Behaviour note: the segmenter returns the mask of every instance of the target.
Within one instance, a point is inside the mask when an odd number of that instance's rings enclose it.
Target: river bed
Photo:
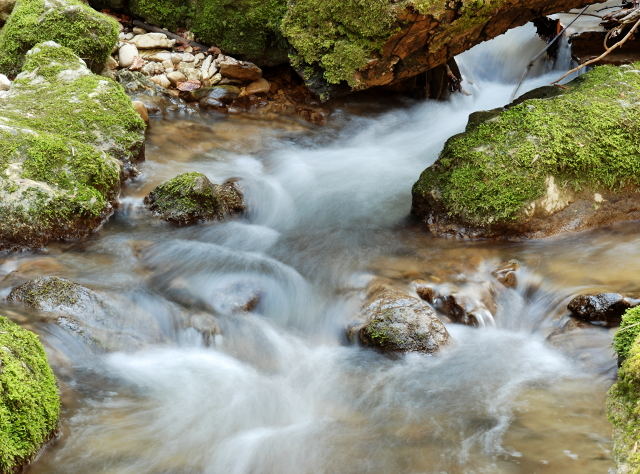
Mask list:
[[[0,298],[26,279],[44,275],[63,276],[97,290],[109,300],[109,308],[96,316],[108,342],[99,350],[37,314],[0,303],[3,312],[41,334],[62,385],[64,407],[61,434],[28,470],[35,473],[601,473],[613,468],[610,427],[605,414],[605,395],[616,374],[611,330],[595,327],[564,331],[568,298],[585,290],[610,290],[638,294],[633,277],[640,268],[638,224],[538,241],[504,243],[456,241],[434,238],[409,219],[411,187],[423,169],[434,161],[447,138],[463,130],[469,113],[507,104],[526,64],[544,45],[528,24],[459,56],[467,95],[456,95],[446,102],[382,102],[373,97],[345,102],[321,129],[295,120],[268,121],[248,116],[196,115],[178,109],[152,119],[142,174],[126,186],[116,216],[87,242],[51,245],[45,253],[14,255],[0,260]],[[464,285],[491,282],[491,271],[513,258],[520,262],[517,288],[499,290],[492,322],[481,328],[448,324],[454,343],[436,356],[413,354],[393,359],[347,343],[344,330],[357,312],[363,288],[374,278],[384,278],[410,290],[412,280]],[[184,171],[201,171],[217,182],[237,177],[247,199],[248,216],[234,221],[176,229],[146,213],[141,200],[155,185]],[[519,92],[549,83],[569,68],[567,54],[555,63],[536,66]],[[257,306],[249,313],[236,311],[239,303],[257,294]],[[203,324],[218,325],[223,335],[203,329]]]

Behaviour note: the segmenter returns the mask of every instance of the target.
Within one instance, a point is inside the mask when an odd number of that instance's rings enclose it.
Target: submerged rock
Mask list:
[[[640,305],[640,300],[626,297],[620,294],[614,293],[602,293],[590,295],[580,295],[572,299],[568,305],[568,309],[574,317],[589,322],[609,326],[618,326],[624,313],[631,308]]]
[[[189,225],[204,221],[220,219],[244,212],[245,207],[242,194],[234,182],[227,182],[221,185],[213,184],[205,175],[195,172],[190,172],[178,176],[158,186],[146,197],[144,202],[153,213],[165,220],[177,225]]]
[[[6,318],[0,317],[0,472],[6,473],[21,472],[21,467],[32,459],[56,430],[60,407],[60,400],[55,378],[49,365],[42,345],[35,334],[20,327]]]
[[[10,90],[0,98],[0,248],[41,246],[53,240],[83,237],[96,230],[109,215],[120,188],[122,172],[133,172],[133,163],[143,152],[145,125],[120,86],[109,79],[92,74],[83,61],[70,50],[51,42],[38,45],[27,54],[22,73],[14,81]]]
[[[363,345],[373,347],[385,352],[417,352],[434,353],[449,342],[449,334],[443,323],[437,317],[433,309],[424,302],[401,291],[391,287],[382,285],[372,287],[360,312],[360,318],[365,322],[348,330],[349,337],[360,341]]]
[[[554,89],[552,94],[528,94],[511,105],[469,125],[465,132],[449,139],[441,155],[434,165],[423,172],[413,188],[413,214],[425,222],[428,229],[437,234],[465,237],[542,237],[567,231],[574,231],[640,218],[640,120],[640,64],[618,68],[611,66],[598,67],[568,84],[566,89]]]
[[[119,26],[115,20],[94,10],[79,0],[20,0],[0,32],[0,72],[13,77],[21,70],[25,55],[32,47],[41,42],[54,41],[70,49],[85,61],[91,70],[98,73],[102,70],[106,60],[117,42]]]
[[[163,337],[157,321],[152,314],[132,307],[130,301],[122,301],[113,296],[107,297],[103,294],[66,279],[57,277],[44,277],[31,280],[13,289],[6,300],[11,303],[19,304],[49,316],[56,325],[73,334],[75,338],[90,346],[106,350],[128,350],[140,348],[147,342],[163,342]]]

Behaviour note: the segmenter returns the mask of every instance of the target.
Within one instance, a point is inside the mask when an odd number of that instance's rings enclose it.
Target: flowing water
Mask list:
[[[567,300],[579,291],[610,288],[633,293],[640,253],[637,224],[560,238],[520,243],[459,242],[432,238],[408,219],[411,186],[422,170],[434,161],[447,138],[463,130],[470,112],[506,104],[527,62],[544,45],[527,25],[459,56],[468,95],[457,95],[447,102],[382,103],[376,98],[345,103],[321,129],[286,120],[269,122],[249,117],[200,116],[175,107],[152,121],[143,174],[126,188],[117,215],[88,243],[52,245],[46,253],[9,256],[0,264],[0,298],[25,279],[48,274],[64,276],[95,289],[105,302],[81,320],[102,341],[97,347],[66,327],[8,304],[1,310],[41,334],[62,385],[64,406],[61,434],[29,470],[36,473],[601,473],[612,468],[610,430],[605,413],[605,395],[615,373],[610,331],[603,328],[565,329]],[[343,332],[357,313],[363,288],[376,276],[407,287],[416,279],[455,285],[470,294],[488,289],[495,294],[495,306],[484,328],[448,324],[454,343],[436,356],[413,354],[393,359],[347,343]],[[239,178],[247,199],[249,215],[231,222],[176,229],[151,217],[142,208],[142,198],[154,185],[180,172],[201,170],[213,179]],[[570,66],[562,57],[555,66],[541,63],[531,74],[520,91],[547,84]],[[502,288],[490,274],[502,261],[519,259],[518,287]],[[237,311],[248,300],[258,305],[250,312]]]

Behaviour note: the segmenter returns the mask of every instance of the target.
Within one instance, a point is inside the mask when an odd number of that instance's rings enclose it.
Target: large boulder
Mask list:
[[[119,192],[123,169],[130,171],[143,150],[145,125],[120,86],[112,80],[92,74],[83,61],[70,50],[51,42],[38,45],[27,54],[22,73],[16,79],[7,93],[0,98],[0,248],[41,246],[52,240],[83,237],[98,228],[112,210],[112,205]]]
[[[341,92],[397,83],[447,63],[449,59],[479,43],[543,15],[568,10],[591,2],[587,0],[495,0],[480,2],[452,2],[441,0],[209,0],[90,0],[95,7],[125,10],[152,23],[172,29],[183,27],[190,29],[201,42],[218,46],[227,53],[245,58],[262,65],[272,65],[290,60],[312,89],[324,99]]]
[[[49,365],[42,345],[35,334],[20,327],[6,318],[0,315],[0,472],[4,473],[21,472],[21,467],[32,459],[56,430],[60,407],[60,400],[54,375]]]
[[[610,388],[607,405],[609,418],[614,428],[614,457],[618,465],[618,473],[635,473],[640,472],[640,339],[640,306],[627,311],[623,317],[620,328],[614,339],[614,346],[618,355],[620,364],[617,382]]]
[[[449,342],[449,334],[443,323],[439,320],[434,311],[428,304],[395,288],[385,285],[372,285],[368,293],[367,298],[361,309],[359,317],[363,322],[348,329],[348,335],[350,339],[359,341],[363,345],[375,348],[384,352],[415,352],[434,353]]]
[[[450,139],[435,164],[424,171],[413,187],[413,214],[423,220],[431,231],[437,234],[470,237],[542,237],[561,232],[579,230],[640,218],[640,65],[635,64],[621,67],[607,66],[598,67],[568,84],[566,88],[550,88],[530,93],[506,108],[472,116],[466,131]]]
[[[18,0],[11,15],[0,32],[0,72],[10,76],[16,75],[21,69],[26,52],[40,42],[54,41],[70,49],[85,61],[94,72],[100,72],[118,39],[119,25],[115,20],[97,12],[79,0]]]
[[[156,215],[167,221],[177,225],[188,225],[210,220],[222,219],[231,215],[242,213],[245,207],[242,194],[234,182],[227,182],[221,185],[213,184],[203,173],[191,172],[182,174],[156,187],[145,199],[145,204]]]

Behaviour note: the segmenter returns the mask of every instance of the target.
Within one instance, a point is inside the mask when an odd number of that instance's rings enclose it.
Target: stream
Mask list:
[[[60,275],[96,290],[107,302],[86,316],[105,344],[99,350],[66,328],[16,306],[0,303],[0,311],[40,333],[61,383],[64,407],[60,435],[29,469],[29,473],[217,473],[602,473],[613,469],[610,426],[605,413],[606,392],[616,374],[611,331],[600,327],[567,329],[567,301],[578,292],[594,290],[639,291],[632,283],[640,268],[638,224],[544,240],[512,243],[454,241],[432,237],[409,218],[411,187],[423,169],[434,162],[446,139],[464,129],[469,113],[507,104],[527,63],[544,45],[528,24],[458,56],[466,92],[443,102],[380,99],[374,95],[345,101],[322,128],[287,119],[269,120],[240,115],[200,115],[175,107],[152,119],[142,174],[125,187],[118,212],[101,231],[86,242],[51,245],[45,253],[12,255],[0,260],[0,300],[24,280],[44,275]],[[493,320],[478,328],[448,323],[453,343],[434,356],[411,354],[395,359],[348,343],[344,333],[358,311],[363,289],[374,278],[385,278],[409,290],[414,279],[456,284],[469,290],[489,285],[497,296]],[[216,182],[237,177],[247,199],[248,215],[238,220],[177,229],[150,216],[142,205],[143,196],[161,182],[185,171],[201,171]],[[557,62],[536,65],[519,92],[550,83],[570,67],[568,48],[564,44]],[[512,258],[521,262],[516,288],[499,288],[490,272]],[[256,304],[250,312],[237,311],[249,299]]]

